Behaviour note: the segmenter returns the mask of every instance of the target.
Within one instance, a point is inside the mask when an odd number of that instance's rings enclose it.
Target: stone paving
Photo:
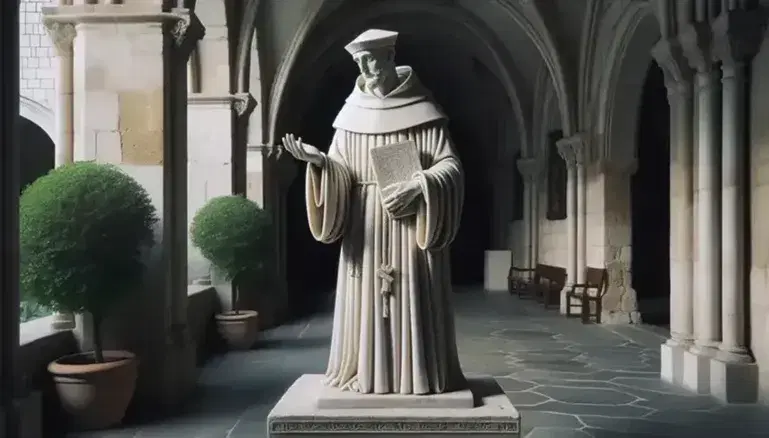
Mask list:
[[[698,396],[659,381],[659,346],[665,334],[650,327],[582,325],[578,320],[566,319],[533,303],[501,294],[487,294],[473,289],[456,293],[458,343],[463,367],[468,375],[494,375],[522,415],[522,436],[530,438],[650,438],[655,437],[696,438],[719,437],[732,433],[739,437],[756,438],[769,436],[769,408],[758,406],[723,406],[706,396]],[[265,416],[287,387],[302,373],[323,373],[329,344],[330,318],[326,314],[268,332],[254,351],[233,353],[211,360],[202,372],[198,394],[185,415],[161,422],[96,433],[69,435],[75,437],[122,438],[126,437],[249,438],[265,437]]]

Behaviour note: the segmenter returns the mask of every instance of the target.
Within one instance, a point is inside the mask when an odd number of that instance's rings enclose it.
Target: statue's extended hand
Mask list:
[[[315,147],[307,143],[303,143],[301,138],[296,138],[293,134],[289,134],[283,137],[283,147],[288,152],[296,159],[302,161],[321,167],[324,163],[324,154]]]
[[[383,206],[389,213],[395,217],[400,217],[412,204],[422,192],[421,186],[417,180],[413,180],[390,185],[382,189],[382,194],[383,198],[382,202]]]

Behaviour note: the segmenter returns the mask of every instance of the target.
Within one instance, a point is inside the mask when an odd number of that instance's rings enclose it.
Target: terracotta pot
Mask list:
[[[255,343],[259,333],[258,318],[258,312],[249,310],[242,310],[238,312],[230,311],[215,315],[215,317],[220,334],[226,341],[230,348],[238,350],[246,350],[251,348]]]
[[[48,371],[52,374],[63,409],[70,414],[76,427],[82,430],[103,429],[119,424],[123,419],[127,408],[133,396],[136,385],[138,362],[133,353],[125,351],[104,351],[105,363],[94,363],[93,353],[81,353],[61,357],[48,365]]]

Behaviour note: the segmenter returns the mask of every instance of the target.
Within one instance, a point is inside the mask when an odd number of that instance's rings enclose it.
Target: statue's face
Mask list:
[[[354,59],[360,70],[362,76],[368,89],[376,89],[381,87],[391,79],[390,76],[395,74],[394,55],[394,51],[389,48],[366,51],[362,51],[355,54]]]

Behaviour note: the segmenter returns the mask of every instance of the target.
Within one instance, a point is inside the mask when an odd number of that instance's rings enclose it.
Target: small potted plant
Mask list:
[[[191,226],[191,237],[193,245],[221,272],[227,281],[231,281],[233,294],[233,309],[215,316],[219,331],[230,347],[234,349],[248,349],[252,347],[259,333],[258,316],[257,311],[241,309],[240,290],[245,281],[265,282],[269,277],[270,260],[273,256],[272,249],[272,229],[270,216],[255,203],[241,196],[232,195],[217,197],[210,200],[196,213]]]
[[[132,352],[104,350],[101,329],[105,318],[112,307],[141,287],[145,265],[142,259],[143,250],[154,243],[153,228],[158,219],[148,194],[139,183],[114,166],[89,162],[81,162],[63,166],[38,179],[25,189],[20,199],[20,277],[23,292],[38,304],[54,311],[90,314],[93,322],[93,351],[64,356],[49,364],[48,369],[53,376],[62,405],[79,429],[101,429],[120,423],[133,396],[137,375],[137,360]]]

